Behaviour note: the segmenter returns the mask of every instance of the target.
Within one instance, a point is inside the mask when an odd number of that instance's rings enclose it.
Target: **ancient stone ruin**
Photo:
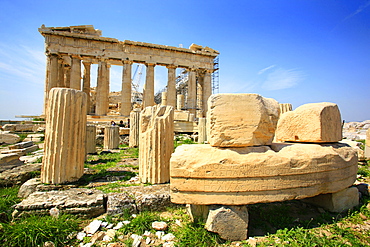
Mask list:
[[[208,134],[210,144],[184,145],[177,148],[171,158],[171,200],[175,203],[192,205],[193,214],[204,216],[204,210],[207,221],[213,221],[208,218],[213,216],[212,210],[219,210],[220,206],[211,210],[211,206],[205,208],[201,205],[223,205],[236,215],[239,209],[231,206],[239,206],[257,203],[263,203],[307,198],[322,194],[335,193],[346,190],[356,180],[357,166],[357,152],[347,145],[338,143],[341,139],[341,120],[339,111],[336,105],[331,103],[309,104],[300,107],[293,111],[286,112],[279,120],[279,105],[277,101],[265,98],[255,94],[218,94],[210,96],[207,120],[209,125]],[[241,235],[225,235],[221,237],[231,240],[245,239],[247,235],[246,231]],[[271,143],[275,133],[280,141],[291,141],[280,143]],[[356,192],[357,200],[350,202],[349,208],[358,203],[358,192]],[[211,231],[217,227],[213,226],[206,229]],[[242,220],[247,224],[248,220]]]
[[[154,66],[165,66],[168,70],[167,97],[166,105],[176,107],[176,77],[175,72],[176,68],[184,68],[188,73],[186,104],[186,109],[195,115],[198,111],[201,117],[205,117],[207,109],[207,100],[212,93],[211,74],[214,70],[214,59],[220,53],[210,48],[192,44],[188,49],[126,40],[122,41],[112,38],[102,37],[102,32],[89,25],[62,27],[46,27],[44,25],[39,28],[39,32],[45,37],[45,43],[47,59],[47,72],[45,90],[45,99],[44,114],[47,110],[47,104],[50,90],[55,87],[71,88],[84,91],[87,95],[87,113],[98,116],[107,116],[109,107],[109,91],[110,85],[109,71],[111,66],[123,66],[121,98],[118,103],[121,116],[129,117],[133,105],[132,98],[132,85],[131,72],[133,63],[146,64],[146,79],[144,87],[143,107],[154,106]],[[91,80],[91,64],[98,64],[98,71],[95,105],[92,104],[90,78]],[[81,81],[82,64],[84,68],[82,86]]]

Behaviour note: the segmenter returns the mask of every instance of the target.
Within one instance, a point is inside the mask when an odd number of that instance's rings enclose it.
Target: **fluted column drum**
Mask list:
[[[84,171],[85,149],[86,127],[86,93],[74,89],[64,88],[54,88],[50,90],[49,95],[46,127],[45,134],[45,149],[41,173],[41,179],[43,183],[60,184],[77,180],[82,176]]]
[[[117,149],[119,146],[119,127],[117,126],[106,126],[104,132],[104,144],[103,148],[106,149]]]

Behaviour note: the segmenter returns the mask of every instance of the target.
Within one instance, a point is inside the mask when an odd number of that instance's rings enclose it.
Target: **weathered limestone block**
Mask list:
[[[13,215],[16,217],[29,213],[49,214],[49,210],[56,207],[60,210],[61,213],[76,214],[85,216],[90,217],[95,217],[101,214],[105,213],[104,202],[104,195],[101,191],[97,190],[88,189],[82,188],[72,188],[72,189],[57,191],[35,192],[30,195],[15,207],[16,211]]]
[[[119,127],[117,126],[107,126],[106,128],[105,126],[104,137],[104,144],[103,148],[106,149],[118,149],[119,145]]]
[[[0,172],[2,172],[6,170],[11,169],[18,166],[25,164],[19,160],[20,156],[18,154],[14,153],[9,153],[11,154],[0,154]]]
[[[44,134],[30,134],[22,141],[33,141],[35,143],[40,142],[44,140]]]
[[[292,105],[289,103],[281,103],[279,104],[280,110],[280,115],[286,112],[291,111],[292,111]]]
[[[127,128],[119,127],[119,134],[120,136],[124,135],[125,136],[130,134],[130,128]]]
[[[21,198],[26,198],[31,194],[36,191],[37,186],[41,184],[41,179],[39,178],[34,178],[30,179],[23,184],[21,186],[18,192],[18,197]]]
[[[12,145],[8,146],[8,147],[10,150],[15,149],[20,149],[30,147],[34,145],[35,144],[31,141],[25,141],[27,142],[22,142]]]
[[[7,124],[3,126],[3,129],[6,131],[17,132],[30,131],[28,132],[36,131],[37,127],[37,125],[31,124]]]
[[[302,105],[293,111],[284,113],[279,120],[276,132],[276,141],[315,142],[321,143],[328,142],[339,142],[342,138],[342,134],[341,117],[337,104],[325,102],[323,103],[314,103]]]
[[[247,235],[249,218],[248,211],[246,206],[231,206],[213,205],[209,207],[209,212],[207,220],[205,225],[205,229],[209,231],[217,233],[223,239],[231,241],[238,241],[247,239]]]
[[[48,111],[46,115],[45,150],[42,167],[41,176],[42,183],[48,183],[57,184],[75,181],[79,179],[83,174],[85,157],[86,119],[86,94],[79,90],[64,88],[52,88],[49,93]]]
[[[206,141],[207,141],[207,135],[206,122],[206,118],[199,118],[198,127],[198,143],[202,144],[203,143]]]
[[[21,156],[22,156],[35,151],[39,148],[38,145],[33,145],[25,148],[17,149],[13,149],[2,151],[1,152],[2,154],[15,153]]]
[[[357,188],[355,187],[350,187],[335,193],[323,194],[310,198],[308,198],[304,199],[305,202],[313,204],[317,206],[319,206],[329,211],[333,212],[337,212],[339,213],[351,209],[359,204],[359,192]]]
[[[272,141],[279,116],[279,105],[277,100],[265,98],[257,94],[215,94],[210,97],[208,101],[208,106],[207,123],[209,127],[208,132],[208,140],[211,146],[226,147],[240,147],[264,145],[269,145]]]
[[[170,158],[173,151],[174,125],[173,124],[173,106],[154,106],[145,108],[141,113],[140,120],[139,143],[139,173],[140,181],[144,183],[149,183],[156,184],[170,182],[169,166]]]
[[[179,121],[189,121],[190,117],[190,115],[189,111],[175,110],[174,113],[174,120]]]
[[[177,96],[177,110],[179,110],[179,111],[183,109],[185,105],[185,99],[184,95],[180,94],[178,95]]]
[[[26,164],[24,165],[18,166],[11,168],[13,169],[6,170],[1,173],[0,174],[0,187],[6,187],[10,186],[23,184],[25,182],[35,176],[35,172],[39,172],[41,169],[41,164]]]
[[[87,154],[91,154],[96,153],[96,126],[92,124],[88,124],[86,127],[86,152]]]
[[[129,143],[129,147],[138,147],[139,143],[139,135],[140,117],[140,109],[136,108],[130,113],[130,126]]]
[[[370,158],[370,128],[369,128],[366,133],[365,149],[365,158]]]
[[[343,144],[275,144],[270,147],[266,146],[237,148],[219,148],[204,144],[180,145],[171,156],[171,202],[182,204],[204,204],[241,205],[298,199],[314,196],[320,194],[337,192],[352,185],[356,179],[357,171],[357,152],[347,145]]]
[[[0,132],[0,144],[12,144],[16,143],[20,141],[20,137],[16,134],[7,133],[5,132]]]
[[[149,210],[163,210],[168,207],[173,205],[170,200],[170,195],[169,184],[160,184],[162,185],[142,186],[134,186],[122,188],[121,193],[109,193],[107,201],[107,214],[112,215],[121,214],[127,210],[131,213],[138,213],[142,211]]]

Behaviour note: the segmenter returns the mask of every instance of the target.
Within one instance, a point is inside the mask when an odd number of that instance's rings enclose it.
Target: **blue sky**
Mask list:
[[[265,97],[273,98],[282,103],[291,103],[294,108],[306,103],[323,102],[333,102],[339,105],[343,119],[347,121],[361,121],[370,119],[370,0],[294,0],[194,1],[159,1],[129,0],[85,1],[71,0],[40,1],[0,0],[0,119],[14,119],[14,115],[38,115],[42,112],[45,69],[44,40],[37,30],[43,23],[48,27],[78,25],[92,25],[103,32],[103,36],[126,40],[139,41],[164,45],[189,47],[192,43],[210,47],[220,52],[220,93],[258,93]],[[111,75],[111,91],[120,91],[121,67],[112,66]],[[157,66],[155,72],[156,91],[166,85],[167,75],[164,68]]]

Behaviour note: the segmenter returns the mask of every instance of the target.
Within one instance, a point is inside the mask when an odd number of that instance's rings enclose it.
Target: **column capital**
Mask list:
[[[168,65],[166,65],[166,68],[169,69],[175,69],[179,66],[172,64]]]
[[[133,61],[131,60],[126,60],[122,59],[122,63],[125,64],[133,64]]]
[[[152,67],[156,66],[156,63],[152,62],[146,62],[145,65],[148,66],[154,66]]]
[[[82,57],[80,55],[74,54],[69,54],[70,57],[75,59],[79,59],[82,60]]]
[[[92,64],[92,62],[90,61],[84,61],[83,59],[82,63],[86,66],[87,65],[88,66]]]

